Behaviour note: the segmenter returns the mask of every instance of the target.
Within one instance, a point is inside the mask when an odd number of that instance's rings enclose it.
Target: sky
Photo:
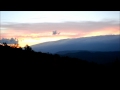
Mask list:
[[[18,42],[21,47],[25,46],[26,44],[31,45],[32,45],[49,41],[54,41],[62,39],[73,38],[87,37],[91,36],[106,35],[120,34],[120,11],[0,11],[0,31],[1,41],[5,41],[11,44],[10,42],[12,41],[12,43]]]

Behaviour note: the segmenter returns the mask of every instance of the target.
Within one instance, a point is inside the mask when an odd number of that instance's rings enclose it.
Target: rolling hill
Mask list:
[[[75,50],[96,51],[120,51],[120,35],[102,35],[100,36],[86,37],[80,38],[70,39],[66,39],[55,41],[47,42],[34,45],[31,46],[33,50],[37,51],[37,52],[41,51],[42,52],[46,52],[53,53],[53,54],[60,51],[66,51],[70,50],[68,51],[73,50],[71,51]]]

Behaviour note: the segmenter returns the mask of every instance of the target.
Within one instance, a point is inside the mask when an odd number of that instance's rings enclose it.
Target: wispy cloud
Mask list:
[[[10,29],[18,31],[20,30],[21,31],[25,31],[23,30],[27,31],[28,30],[30,32],[36,32],[45,31],[43,32],[54,30],[74,30],[87,31],[91,31],[101,29],[110,27],[114,28],[119,26],[119,22],[115,21],[102,21],[96,22],[90,21],[87,21],[83,22],[72,22],[56,23],[32,23],[34,24],[30,23],[32,24],[26,23],[12,23],[4,24],[0,25],[3,27],[1,28],[6,28],[12,30]]]

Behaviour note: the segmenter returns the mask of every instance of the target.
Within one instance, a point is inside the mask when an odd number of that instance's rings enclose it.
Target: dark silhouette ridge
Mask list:
[[[88,62],[92,62],[92,61],[97,63],[100,64],[110,63],[114,62],[117,57],[119,61],[120,59],[120,51],[94,51],[96,52],[92,51],[86,51],[78,50],[75,50],[71,51],[61,51],[56,53],[62,56],[65,56],[77,58],[84,60],[87,60]]]
[[[120,63],[117,59],[110,65],[105,64],[107,65],[98,64],[93,62],[89,62],[76,58],[71,58],[66,56],[62,57],[57,54],[53,54],[47,53],[37,52],[33,51],[31,47],[27,45],[26,45],[24,49],[20,48],[15,48],[11,47],[4,43],[4,45],[0,45],[0,53],[1,51],[0,59],[2,67],[2,74],[7,75],[15,74],[24,76],[30,76],[36,78],[40,77],[42,79],[54,79],[59,78],[64,79],[68,78],[72,79],[74,78],[79,79],[80,77],[81,81],[83,79],[85,80],[94,79],[97,77],[98,82],[101,78],[108,78],[115,75],[115,77],[117,77],[116,75],[119,75]]]

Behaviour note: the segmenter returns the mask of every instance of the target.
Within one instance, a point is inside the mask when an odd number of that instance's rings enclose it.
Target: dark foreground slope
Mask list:
[[[34,78],[38,79],[39,78],[45,80],[51,79],[54,80],[59,79],[63,79],[65,80],[66,78],[70,80],[73,79],[79,79],[79,77],[82,81],[82,79],[86,80],[91,79],[95,79],[99,80],[105,78],[112,78],[117,77],[118,74],[119,76],[120,62],[115,62],[110,66],[99,65],[94,63],[90,63],[86,61],[81,60],[76,58],[62,57],[56,54],[56,55],[49,54],[40,52],[35,52],[28,49],[24,50],[23,50],[20,48],[12,48],[8,46],[0,46],[0,58],[2,71],[2,75],[6,77],[6,78],[9,77],[15,78],[14,77],[18,78],[25,77],[23,78],[28,78],[29,76],[29,79]]]

